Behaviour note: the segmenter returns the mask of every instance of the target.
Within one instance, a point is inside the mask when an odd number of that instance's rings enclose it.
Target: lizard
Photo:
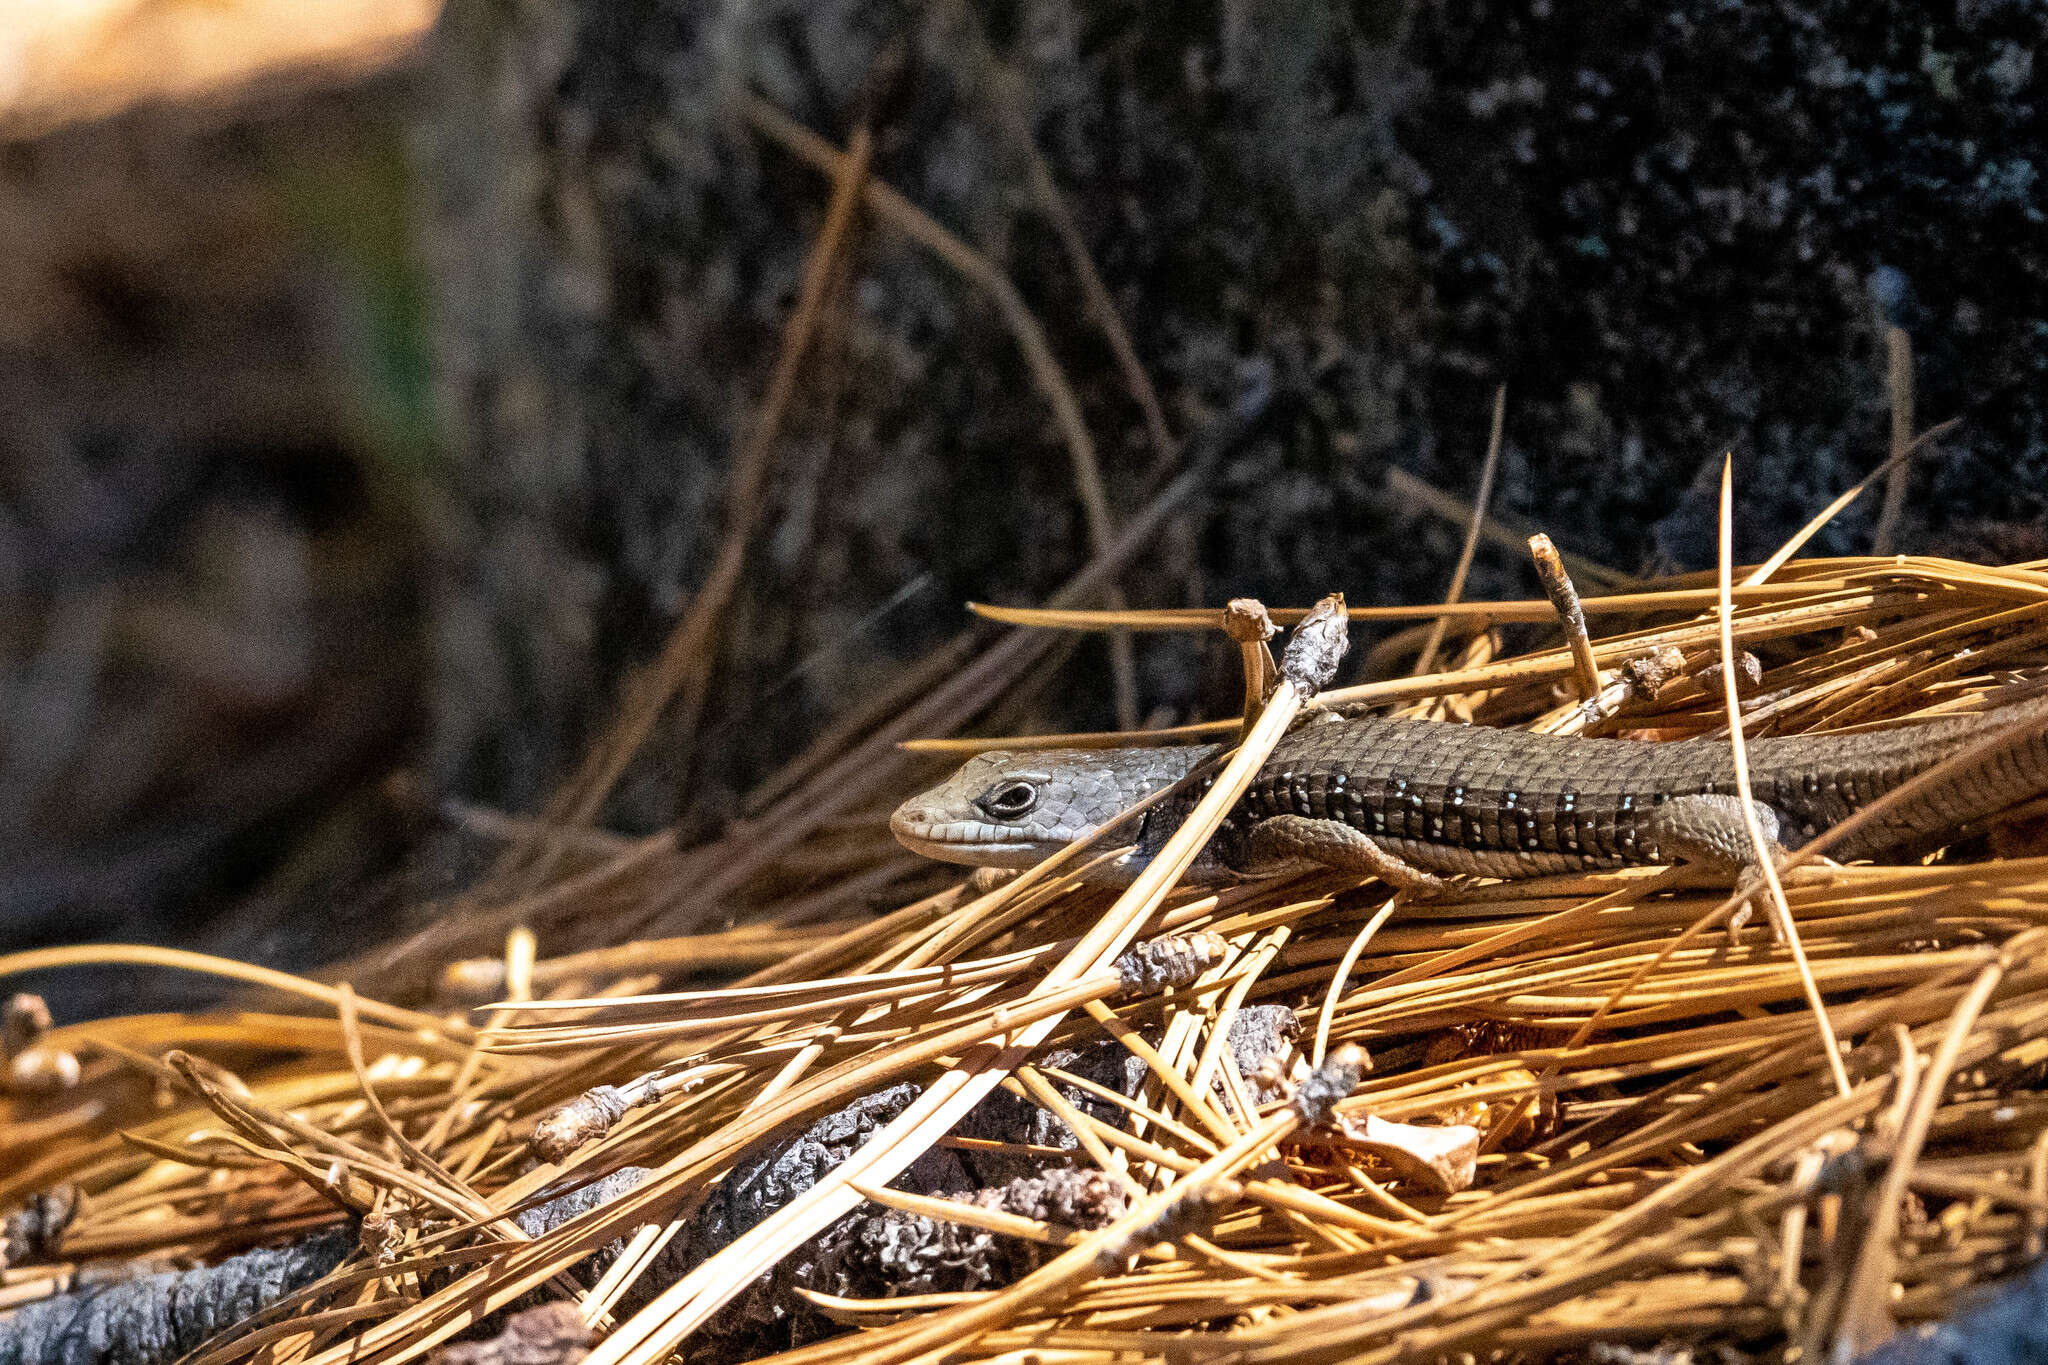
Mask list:
[[[1222,884],[1324,868],[1370,875],[1411,890],[1432,889],[1454,874],[1506,879],[1625,866],[1691,863],[1734,875],[1754,861],[1728,741],[1703,738],[1663,741],[1554,735],[1433,720],[1371,717],[1345,719],[1326,712],[1284,736],[1189,871],[1188,882]],[[1196,772],[1221,746],[1178,746],[985,752],[966,762],[949,780],[903,803],[890,818],[895,838],[919,854],[948,862],[1000,868],[1025,868],[1091,832],[1132,805]],[[1770,845],[1794,848],[1980,738],[2016,722],[2048,718],[2048,695],[1997,708],[1863,732],[1755,738],[1746,743],[1755,814]],[[1945,775],[1829,851],[1846,862],[1905,847],[1938,847],[1963,826],[2048,789],[2048,726],[2028,725],[2025,736]],[[1160,848],[1208,787],[1199,777],[1142,813],[1131,853],[1090,871],[1096,882],[1128,882]]]

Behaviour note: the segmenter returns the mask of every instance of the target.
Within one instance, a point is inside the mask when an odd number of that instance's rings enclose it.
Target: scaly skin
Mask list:
[[[1275,858],[1269,838],[1254,849],[1251,831],[1273,816],[1297,816],[1348,838],[1353,830],[1401,862],[1428,873],[1506,877],[1683,860],[1740,862],[1748,856],[1729,745],[1723,740],[1645,741],[1567,737],[1417,720],[1359,719],[1306,724],[1283,739],[1190,874],[1193,880],[1226,881],[1291,871],[1324,858],[1302,845],[1293,858]],[[945,861],[1003,867],[1026,867],[1093,830],[1146,794],[1181,779],[1215,748],[1185,747],[984,753],[948,781],[906,803],[892,816],[892,830],[908,848]],[[1753,793],[1766,826],[1794,847],[1992,730],[2048,714],[2048,696],[1998,710],[1861,733],[1753,739],[1747,745]],[[1960,827],[2048,789],[2048,733],[2037,732],[1929,788],[1831,853],[1845,860],[1938,843]],[[1125,865],[1099,873],[1106,880],[1126,879],[1158,850],[1201,794],[1199,784],[1147,812]]]

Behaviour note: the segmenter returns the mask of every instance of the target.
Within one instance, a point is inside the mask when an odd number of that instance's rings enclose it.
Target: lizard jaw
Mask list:
[[[1017,837],[1019,832],[988,822],[965,820],[936,821],[919,818],[923,811],[899,809],[890,820],[891,831],[900,844],[927,858],[959,864],[1007,868],[1027,868],[1058,851],[1064,845],[1056,841]]]

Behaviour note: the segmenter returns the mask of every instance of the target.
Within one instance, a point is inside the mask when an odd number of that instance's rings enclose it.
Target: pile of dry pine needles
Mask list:
[[[1582,648],[1497,657],[1499,624],[1558,619],[1546,600],[1352,613],[1449,622],[1450,669],[1336,689],[1253,685],[1254,715],[1166,734],[1060,738],[1060,743],[1237,738],[1241,747],[1182,835],[1128,891],[1084,887],[1073,873],[1104,844],[987,890],[965,881],[875,919],[846,913],[918,869],[888,843],[882,813],[934,764],[897,741],[952,730],[1043,663],[1060,631],[1025,629],[966,641],[798,763],[730,837],[706,850],[523,827],[497,878],[450,912],[505,955],[452,967],[493,1009],[399,1008],[337,986],[163,950],[100,948],[0,958],[0,971],[101,961],[215,972],[297,998],[300,1007],[119,1018],[51,1031],[36,1046],[82,1068],[60,1095],[0,1102],[0,1210],[65,1184],[84,1196],[47,1260],[4,1267],[0,1309],[64,1292],[82,1266],[149,1256],[203,1261],[360,1215],[364,1247],[336,1271],[190,1359],[394,1364],[418,1358],[534,1289],[573,1289],[603,1365],[651,1365],[678,1349],[742,1286],[832,1220],[871,1200],[1045,1244],[1041,1267],[1009,1289],[815,1305],[853,1330],[782,1356],[820,1365],[942,1360],[1311,1362],[1569,1354],[1591,1342],[1715,1342],[1806,1359],[1859,1350],[2041,1255],[2048,1225],[2048,854],[2029,852],[2027,811],[1909,866],[1786,865],[1777,906],[1734,934],[1728,890],[1656,868],[1469,886],[1400,904],[1375,884],[1324,876],[1211,891],[1173,886],[1174,869],[1303,705],[1367,705],[1495,725],[1652,737],[1725,733],[1738,677],[1742,735],[1849,730],[1999,703],[2048,662],[2048,562],[2000,568],[1909,557],[1793,561],[1788,552],[1734,580],[1682,577],[1582,603],[1606,633]],[[1127,1215],[1091,1233],[885,1187],[998,1085],[1053,1109],[1130,1201]],[[615,1312],[633,1280],[748,1149],[900,1079],[923,1093],[840,1169],[633,1313]],[[1336,1107],[1259,1100],[1224,1041],[1239,1011],[1277,1002],[1301,1021],[1300,1052],[1280,1092],[1355,1045],[1371,1065]],[[1047,1043],[1110,1038],[1143,1060],[1148,1078],[1111,1121],[1078,1110],[1033,1060]],[[506,1215],[631,1163],[653,1169],[639,1186],[536,1237]],[[1192,981],[1131,995],[1112,966],[1135,940],[1163,935],[1201,945]],[[1222,612],[1007,613],[1028,626],[1220,629]],[[1469,1170],[1422,1169],[1398,1150],[1420,1130],[1470,1128]],[[653,991],[703,968],[754,969],[735,990]],[[618,1238],[628,1249],[594,1287],[564,1273]],[[611,944],[536,960],[580,922]],[[466,941],[444,936],[405,958],[447,964]],[[1722,601],[1733,646],[1758,668],[1724,668]],[[598,1105],[536,1121],[602,1083]],[[766,926],[706,929],[741,907]],[[993,739],[925,744],[954,758]]]

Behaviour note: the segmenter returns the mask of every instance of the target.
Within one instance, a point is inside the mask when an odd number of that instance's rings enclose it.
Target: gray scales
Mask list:
[[[1630,865],[1701,863],[1732,870],[1749,862],[1751,845],[1738,800],[1732,751],[1726,739],[1654,741],[1559,736],[1433,721],[1324,715],[1285,736],[1189,873],[1190,881],[1221,883],[1329,867],[1416,887],[1456,874],[1509,878]],[[891,829],[903,844],[932,858],[973,865],[1025,868],[1087,834],[1146,796],[1178,781],[1220,750],[1212,746],[986,752],[894,812]],[[1752,795],[1766,836],[1793,848],[1994,731],[2048,717],[2048,696],[1995,709],[1868,731],[1751,739],[1747,745]],[[1829,852],[1844,861],[1939,846],[1959,830],[2048,789],[2048,728],[2030,723],[2021,737],[1942,777]],[[1102,881],[1126,881],[1160,849],[1205,788],[1197,781],[1143,814],[1131,856],[1094,874]]]

